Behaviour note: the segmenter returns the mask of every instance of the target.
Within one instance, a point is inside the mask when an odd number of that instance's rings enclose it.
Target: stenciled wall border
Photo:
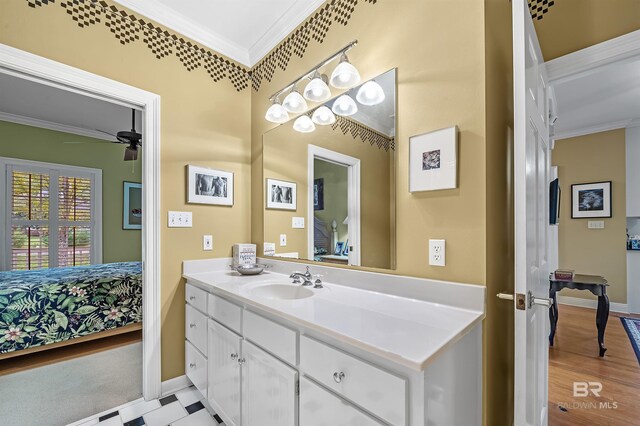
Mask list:
[[[389,150],[394,151],[396,149],[394,137],[387,136],[354,120],[341,116],[336,116],[336,122],[331,125],[331,128],[335,131],[339,129],[345,136],[348,132],[355,139],[360,138],[364,143],[368,142],[371,146],[375,146],[388,152]]]

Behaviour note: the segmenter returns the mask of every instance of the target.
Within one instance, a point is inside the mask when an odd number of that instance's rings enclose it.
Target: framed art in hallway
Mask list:
[[[227,206],[233,206],[234,200],[234,174],[230,172],[197,166],[187,165],[188,183],[187,202],[193,204],[203,204]]]
[[[267,179],[267,209],[291,210],[293,211],[297,210],[297,184],[292,182],[283,181],[274,179]]]
[[[123,230],[142,230],[142,183],[126,182],[123,182]]]
[[[457,188],[457,168],[458,130],[457,126],[447,128],[415,136],[410,138],[409,187],[410,192],[431,191]]]
[[[603,182],[576,184],[572,185],[572,219],[591,218],[612,218],[612,181],[605,181]]]

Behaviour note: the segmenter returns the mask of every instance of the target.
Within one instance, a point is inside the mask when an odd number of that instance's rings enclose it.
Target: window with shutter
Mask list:
[[[0,216],[6,216],[3,232],[7,250],[2,250],[7,254],[0,265],[1,269],[22,270],[85,265],[101,263],[101,212],[97,211],[101,203],[101,170],[4,158],[0,158],[0,165],[4,171],[5,184],[0,186],[0,190],[8,207],[7,212],[0,212]]]

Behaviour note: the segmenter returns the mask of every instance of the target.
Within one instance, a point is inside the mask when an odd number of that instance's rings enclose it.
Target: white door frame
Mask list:
[[[349,245],[355,248],[349,251],[349,264],[355,266],[361,266],[361,163],[360,159],[310,144],[308,147],[308,178],[307,189],[308,197],[307,231],[308,259],[314,259],[314,208],[313,185],[315,175],[314,172],[314,160],[319,159],[348,167],[348,206],[349,228]]]
[[[158,398],[161,392],[160,317],[160,96],[110,79],[29,53],[0,43],[0,73],[10,75],[60,89],[131,108],[141,109],[143,114],[142,133],[144,137],[144,153],[142,157],[143,197],[143,220],[144,226],[142,231],[143,289],[143,395],[146,400]]]

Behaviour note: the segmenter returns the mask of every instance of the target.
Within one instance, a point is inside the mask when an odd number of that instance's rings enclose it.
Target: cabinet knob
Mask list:
[[[190,328],[195,328],[196,326],[196,324],[194,323],[190,323]]]
[[[238,359],[238,363],[241,365],[245,363],[246,362],[245,358],[240,358],[242,359]]]
[[[334,372],[333,377],[333,378],[336,383],[341,383],[342,381],[345,377],[345,373],[343,372]]]
[[[231,359],[233,360],[237,360],[239,357],[240,356],[236,353],[232,353],[231,355]]]
[[[192,295],[192,296],[189,297],[190,302],[191,301],[193,301],[197,298],[196,297]]]
[[[189,365],[191,369],[192,367],[192,369],[196,367],[196,364],[195,363],[190,363]]]

